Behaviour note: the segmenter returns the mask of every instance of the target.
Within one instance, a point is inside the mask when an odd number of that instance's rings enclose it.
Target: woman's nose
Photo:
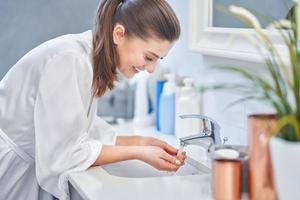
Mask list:
[[[155,64],[148,64],[145,66],[145,70],[146,69],[148,73],[153,73],[155,69]]]

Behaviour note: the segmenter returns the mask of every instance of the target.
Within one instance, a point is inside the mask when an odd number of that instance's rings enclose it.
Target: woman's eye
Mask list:
[[[148,57],[146,57],[144,58],[148,61],[153,61],[153,59]]]

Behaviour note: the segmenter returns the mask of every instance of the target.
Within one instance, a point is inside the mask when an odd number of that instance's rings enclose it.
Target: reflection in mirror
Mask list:
[[[292,8],[294,4],[294,0],[212,0],[213,3],[212,8],[212,27],[235,28],[247,28],[247,26],[237,19],[226,12],[226,8],[230,5],[234,5],[238,6],[243,7],[251,11],[257,17],[261,24],[263,28],[267,27],[271,22],[275,20],[284,19],[291,15],[293,9]]]

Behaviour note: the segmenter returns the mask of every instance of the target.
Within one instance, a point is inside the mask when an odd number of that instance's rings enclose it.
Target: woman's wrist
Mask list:
[[[99,165],[108,164],[120,161],[131,160],[136,159],[141,160],[143,155],[142,156],[141,150],[142,150],[140,146],[119,146],[103,145],[100,154],[99,154],[97,159],[93,165]]]
[[[132,155],[133,159],[138,160],[144,161],[143,160],[143,148],[140,146],[132,146],[132,152],[133,150]]]

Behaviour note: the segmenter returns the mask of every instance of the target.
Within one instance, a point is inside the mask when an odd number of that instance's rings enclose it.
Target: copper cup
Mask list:
[[[258,115],[250,115],[248,118],[249,144],[249,199],[254,200],[276,200],[276,194],[274,186],[274,181],[272,171],[271,159],[269,149],[269,139],[272,130],[275,126],[277,122],[277,116],[270,114],[262,114]]]
[[[222,160],[214,160],[213,163],[213,198],[216,200],[237,200],[241,199],[242,187],[242,161],[240,160],[224,160],[220,159]]]

